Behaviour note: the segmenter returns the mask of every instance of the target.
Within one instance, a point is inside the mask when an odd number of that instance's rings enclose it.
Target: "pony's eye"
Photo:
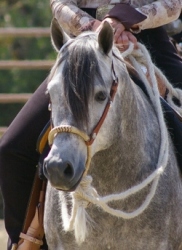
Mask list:
[[[99,92],[95,95],[95,100],[99,102],[103,102],[106,98],[107,96],[106,92],[101,91]]]

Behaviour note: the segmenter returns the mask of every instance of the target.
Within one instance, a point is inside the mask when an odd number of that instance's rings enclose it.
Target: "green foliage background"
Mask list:
[[[0,0],[0,27],[49,27],[52,17],[49,0]],[[49,37],[39,38],[23,38],[7,37],[3,36],[5,37],[0,37],[0,60],[28,60],[55,59],[55,53],[52,47]],[[33,93],[35,90],[48,74],[49,72],[45,70],[25,70],[13,69],[11,70],[0,70],[0,93]],[[22,106],[22,104],[0,104],[0,126],[8,126],[13,119],[16,115]]]
[[[49,27],[52,17],[49,0],[0,0],[0,28],[11,27]],[[25,38],[5,37],[0,37],[0,60],[28,60],[55,59],[56,54],[52,47],[49,37],[39,38]],[[8,70],[0,70],[0,93],[33,93],[36,89],[49,73],[49,71],[41,70],[20,70],[16,69]],[[22,107],[22,104],[0,104],[0,126],[8,126]],[[0,218],[3,218],[2,203],[2,198],[0,193]]]

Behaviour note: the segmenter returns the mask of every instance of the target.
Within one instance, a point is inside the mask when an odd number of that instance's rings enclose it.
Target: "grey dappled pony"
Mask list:
[[[182,241],[182,190],[181,179],[173,147],[167,133],[161,112],[157,113],[155,107],[156,103],[147,97],[143,92],[131,79],[118,49],[113,46],[113,32],[109,24],[105,23],[98,35],[91,32],[86,32],[76,38],[72,39],[65,35],[56,20],[53,20],[51,30],[53,43],[58,52],[58,57],[49,77],[48,92],[50,96],[53,128],[49,135],[49,141],[52,146],[44,165],[44,172],[48,180],[45,209],[44,223],[47,242],[50,250],[99,250],[103,249],[122,250],[160,250],[179,249]],[[111,107],[106,111],[108,104],[113,99]],[[100,122],[101,116],[106,112],[106,117]],[[117,88],[115,96],[111,92]],[[160,110],[160,101],[156,107]]]

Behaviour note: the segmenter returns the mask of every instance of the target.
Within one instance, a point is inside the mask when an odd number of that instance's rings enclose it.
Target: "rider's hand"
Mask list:
[[[114,33],[114,42],[117,43],[118,43],[119,40],[118,40],[125,29],[125,28],[122,23],[118,20],[114,18],[107,18],[103,20],[106,21],[112,26]]]
[[[137,40],[136,38],[131,32],[127,31],[123,31],[121,35],[119,37],[116,42],[115,41],[117,47],[122,51],[126,50],[128,47],[130,42],[134,44],[134,48],[136,49],[138,48],[137,44]]]
[[[135,48],[137,48],[137,40],[135,36],[130,32],[125,30],[125,28],[122,23],[118,20],[114,18],[106,18],[101,22],[97,20],[94,24],[93,29],[94,31],[99,32],[102,26],[102,24],[105,20],[106,21],[112,26],[114,33],[114,41],[120,50],[123,51],[127,49],[129,45],[130,41],[131,42],[133,43]]]
[[[94,23],[93,28],[92,26],[92,31],[94,31],[99,32],[102,26],[100,25],[103,24],[99,21],[97,19]]]

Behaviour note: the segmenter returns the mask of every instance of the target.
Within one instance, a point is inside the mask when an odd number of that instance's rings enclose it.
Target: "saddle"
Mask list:
[[[46,180],[43,174],[43,163],[44,159],[47,155],[50,149],[48,143],[48,136],[50,129],[50,122],[48,122],[39,137],[37,143],[37,150],[40,154],[39,167],[36,174],[28,208],[27,211],[23,229],[20,235],[20,239],[18,243],[12,246],[12,250],[37,250],[41,249],[48,250],[44,236],[43,220],[44,206],[46,187]],[[171,107],[165,100],[164,98],[160,97],[160,99],[167,127],[170,135],[173,142],[178,163],[181,174],[182,172],[182,117],[174,110]],[[148,96],[148,94],[144,84],[135,74],[130,73],[130,76],[135,83],[137,85],[141,88],[144,93]]]

